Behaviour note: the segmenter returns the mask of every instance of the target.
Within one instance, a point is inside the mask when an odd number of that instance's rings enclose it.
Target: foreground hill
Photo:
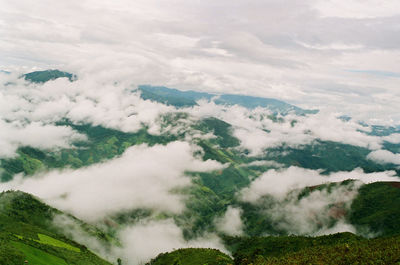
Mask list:
[[[282,237],[274,237],[226,238],[227,243],[233,250],[233,260],[219,251],[208,249],[181,249],[168,253],[161,254],[149,262],[148,265],[176,264],[195,265],[201,265],[205,264],[214,265],[226,265],[230,264],[241,265],[292,264],[330,264],[334,265],[343,264],[397,264],[400,260],[400,236],[374,239],[367,239],[356,236],[350,233],[341,233],[332,235],[317,237],[302,237],[298,236]]]
[[[372,239],[368,239],[348,233],[341,233],[328,236],[314,237],[289,236],[273,237],[224,237],[225,244],[233,252],[233,259],[218,250],[206,249],[182,249],[167,253],[161,254],[148,263],[149,265],[169,264],[201,265],[206,263],[210,265],[247,264],[348,264],[358,263],[363,264],[394,264],[400,261],[400,236],[396,236]],[[45,265],[58,264],[105,264],[110,264],[89,251],[85,246],[79,244],[65,236],[61,230],[53,224],[53,217],[61,212],[42,203],[31,195],[25,193],[11,191],[0,193],[0,204],[2,208],[0,212],[1,239],[0,248],[0,264],[22,264],[26,260],[31,264]],[[385,193],[391,192],[384,187],[394,187],[393,183],[377,183],[371,186],[375,195],[383,189]],[[99,230],[92,228],[92,233],[99,233],[99,236],[104,237]],[[381,209],[385,212],[389,209]]]
[[[315,237],[300,237],[296,236],[286,237],[262,237],[238,239],[239,243],[233,255],[235,260],[234,264],[240,265],[249,264],[259,265],[264,264],[395,264],[400,261],[400,236],[386,238],[372,239],[367,239],[356,236],[350,233],[341,233],[327,236]]]
[[[1,229],[0,234],[0,264],[9,265],[21,265],[27,260],[28,264],[41,265],[109,265],[110,263],[100,258],[89,250],[85,246],[81,245],[64,235],[64,231],[53,223],[53,218],[57,215],[62,215],[62,212],[48,206],[31,195],[25,193],[13,191],[0,193],[0,225]],[[91,227],[93,234],[101,232]],[[84,224],[76,220],[77,223]],[[90,226],[86,225],[88,230]]]
[[[227,255],[218,250],[213,249],[195,248],[189,248],[185,249],[181,249],[168,253],[163,253],[159,255],[148,263],[145,265],[164,265],[168,264],[181,265],[201,265],[205,264],[212,265],[228,265],[233,264],[233,260]]]

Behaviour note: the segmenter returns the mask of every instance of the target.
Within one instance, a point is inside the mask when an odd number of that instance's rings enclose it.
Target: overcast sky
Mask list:
[[[277,98],[308,108],[327,108],[375,123],[400,123],[400,50],[400,0],[200,0],[117,0],[113,1],[93,0],[0,0],[0,69],[15,71],[29,71],[33,69],[57,68],[77,73],[82,78],[91,77],[107,80],[126,81],[136,84],[164,85],[184,89],[236,93]]]

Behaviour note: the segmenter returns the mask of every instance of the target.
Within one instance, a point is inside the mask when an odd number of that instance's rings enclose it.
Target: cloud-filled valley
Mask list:
[[[1,157],[6,164],[24,157],[26,146],[47,152],[54,160],[69,157],[65,167],[42,163],[27,173],[25,169],[0,185],[1,190],[20,190],[34,194],[52,206],[72,214],[85,221],[107,227],[112,223],[117,224],[122,247],[106,250],[98,240],[85,238],[77,226],[72,226],[70,233],[79,241],[84,242],[103,255],[110,257],[120,256],[134,264],[146,261],[160,252],[188,246],[212,246],[226,251],[216,232],[210,233],[210,227],[226,235],[242,235],[249,232],[243,221],[250,218],[246,202],[260,208],[258,213],[277,225],[267,234],[282,231],[303,235],[317,235],[345,231],[357,232],[356,228],[344,218],[343,212],[348,212],[361,184],[379,181],[398,181],[396,166],[387,166],[397,163],[397,154],[385,149],[388,143],[397,146],[397,130],[388,126],[389,133],[374,133],[375,127],[352,119],[345,119],[338,113],[321,112],[301,115],[291,112],[284,114],[276,113],[267,108],[259,107],[250,109],[239,105],[222,105],[202,98],[193,106],[178,107],[142,98],[141,93],[133,84],[104,82],[90,76],[73,82],[61,78],[43,83],[30,83],[14,75],[5,74],[1,91],[2,106],[3,146]],[[365,172],[365,168],[354,167],[350,170],[338,170],[325,174],[326,168],[315,169],[287,164],[285,158],[309,148],[322,148],[331,142],[339,156],[342,146],[361,153],[361,161],[376,161],[377,165],[384,165],[376,172]],[[230,187],[228,199],[240,202],[220,209],[215,216],[208,217],[210,223],[202,230],[196,230],[204,209],[197,203],[201,196],[218,196],[219,187],[203,181],[228,181],[233,172],[246,169],[242,184]],[[100,145],[98,150],[122,150],[105,160],[83,160],[87,153],[92,156],[91,146],[99,144],[87,128],[100,128],[116,135]],[[361,181],[347,186],[313,192],[299,200],[296,196],[303,189],[333,182],[339,183],[348,179]],[[147,133],[141,144],[120,142],[119,138],[142,133]],[[146,215],[133,218],[125,224],[117,222],[124,216],[137,211],[145,211]],[[214,144],[224,146],[223,152],[207,158]],[[272,198],[273,203],[269,202],[262,206],[264,198]],[[197,232],[189,236],[185,234],[192,229]],[[279,157],[273,157],[280,148]],[[327,149],[320,154],[335,151]],[[191,217],[196,209],[201,210]],[[136,241],[144,236],[148,239]],[[208,180],[203,176],[213,176]]]
[[[217,260],[224,264],[270,264],[289,254],[288,248],[304,256],[300,246],[309,251],[330,246],[349,255],[364,238],[385,240],[400,233],[400,192],[400,103],[398,59],[400,55],[400,4],[395,0],[331,0],[172,1],[142,0],[93,1],[22,1],[0,0],[0,171],[0,244],[0,264],[8,252],[21,260],[31,260],[31,250],[58,264],[126,264],[135,265],[172,263],[166,251],[177,255],[173,262],[184,263],[185,251],[196,251],[201,247],[211,258],[213,249],[218,249]],[[329,235],[342,245],[330,244],[331,237],[322,235]]]

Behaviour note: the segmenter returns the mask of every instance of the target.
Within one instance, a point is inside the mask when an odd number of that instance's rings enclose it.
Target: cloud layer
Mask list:
[[[208,171],[221,169],[222,165],[213,160],[203,161],[196,159],[192,156],[193,150],[187,142],[173,142],[165,146],[159,145],[151,147],[144,145],[131,147],[120,157],[102,164],[91,166],[87,168],[76,170],[53,171],[38,176],[27,178],[16,177],[13,181],[0,185],[0,190],[16,189],[34,194],[53,206],[71,213],[87,221],[94,221],[118,212],[140,208],[152,209],[158,212],[166,212],[179,213],[184,207],[183,197],[177,193],[171,193],[171,190],[190,185],[190,178],[184,176],[184,170],[199,171]]]
[[[119,1],[59,1],[55,3],[44,0],[32,2],[25,0],[21,1],[1,0],[0,23],[0,55],[3,69],[27,71],[35,67],[44,68],[61,68],[75,72],[81,77],[92,76],[100,80],[110,79],[138,84],[166,85],[181,88],[258,95],[282,99],[308,107],[338,111],[367,120],[383,123],[399,122],[400,116],[396,110],[400,100],[398,62],[400,42],[399,33],[400,8],[397,0],[377,0],[359,1],[288,0],[216,1],[192,2],[177,0],[168,3],[155,0]]]
[[[248,188],[242,189],[242,199],[245,201],[254,202],[256,201],[265,195],[271,195],[278,198],[283,199],[290,190],[300,189],[311,186],[319,185],[331,182],[340,182],[348,179],[359,180],[365,184],[378,181],[398,181],[398,177],[396,176],[396,172],[392,171],[377,172],[371,173],[365,173],[360,169],[356,169],[350,172],[340,172],[332,173],[326,176],[320,174],[320,171],[307,169],[291,166],[292,167],[278,170],[273,169],[269,170],[253,181]]]

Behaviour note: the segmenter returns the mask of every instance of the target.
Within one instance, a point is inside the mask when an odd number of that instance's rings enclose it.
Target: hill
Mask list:
[[[94,93],[86,98],[83,94],[53,95],[41,102],[42,89],[40,84],[58,78],[76,79],[74,75],[56,70],[27,73],[25,79],[38,84],[27,89],[16,89],[16,93],[35,93],[34,101],[28,95],[23,103],[30,107],[26,109],[15,108],[18,114],[5,121],[6,127],[23,127],[31,122],[29,118],[13,123],[12,119],[27,114],[34,116],[37,105],[46,107],[61,95],[68,106],[75,106],[76,101],[93,104],[93,113],[105,109],[123,120],[129,114],[128,122],[137,121],[136,117],[146,113],[148,107],[160,114],[153,120],[140,122],[138,129],[123,131],[117,118],[104,122],[85,117],[81,119],[68,115],[68,111],[45,121],[53,127],[62,127],[82,136],[58,147],[46,148],[36,143],[13,140],[16,152],[12,155],[0,157],[0,180],[18,187],[18,183],[48,177],[55,173],[75,174],[123,160],[124,156],[132,150],[162,149],[175,142],[182,142],[192,147],[189,156],[200,163],[211,159],[221,164],[218,170],[203,171],[199,168],[177,172],[188,184],[165,192],[178,198],[183,207],[181,211],[164,210],[147,204],[133,204],[116,209],[89,224],[42,203],[39,198],[20,192],[5,192],[0,195],[0,223],[3,253],[7,264],[19,263],[24,258],[40,264],[109,264],[81,245],[53,223],[54,216],[64,215],[77,223],[79,227],[109,248],[122,246],[125,229],[168,222],[176,231],[182,246],[210,234],[223,239],[235,260],[216,250],[206,249],[187,249],[161,254],[150,264],[196,264],[205,260],[210,264],[266,264],[273,263],[282,264],[289,260],[295,263],[330,263],[335,249],[346,259],[336,260],[338,264],[355,259],[349,247],[369,257],[362,248],[380,257],[385,254],[393,256],[389,244],[397,244],[400,233],[399,219],[400,191],[397,180],[400,173],[399,164],[370,160],[370,154],[377,148],[392,152],[395,158],[400,152],[400,144],[397,140],[399,127],[371,126],[354,122],[343,117],[332,127],[310,112],[278,100],[237,95],[221,95],[192,91],[183,91],[163,87],[141,86],[135,91],[126,88],[122,97],[116,97],[116,102],[126,97],[126,109],[111,109],[112,102],[99,97]],[[136,184],[144,190],[155,188],[150,185],[141,187],[139,181],[142,171],[148,170],[143,162],[144,168],[133,172],[126,178],[138,179],[133,184],[127,181],[126,202],[138,192]],[[199,100],[213,101],[216,105],[224,105],[219,112],[197,113],[195,107]],[[324,137],[320,133],[319,122],[332,131],[335,137]],[[307,237],[350,230],[358,235],[341,234],[324,237]],[[81,187],[82,194],[88,194],[97,180]],[[354,142],[334,134],[340,127],[349,138],[356,137]],[[56,198],[68,200],[69,192],[60,192]],[[70,189],[74,189],[82,183],[80,175]],[[144,109],[134,107],[131,101],[146,105]],[[380,237],[382,240],[368,240],[359,236]],[[245,141],[250,141],[256,147],[261,146],[257,152]],[[149,101],[154,101],[177,108],[161,106]],[[100,195],[114,190],[105,187]],[[282,185],[282,194],[275,194],[273,189],[280,190]],[[327,254],[322,257],[317,256],[318,251]],[[19,84],[12,84],[6,91],[13,91],[12,87]],[[88,109],[79,106],[78,110],[84,112]],[[245,108],[230,108],[234,104]],[[364,179],[367,184],[352,179]],[[381,259],[387,263],[393,260]]]
[[[300,237],[296,236],[286,237],[261,237],[238,239],[239,244],[233,255],[235,265],[239,265],[252,264],[256,265],[269,264],[368,264],[396,264],[400,259],[400,236],[386,238],[370,239],[361,238],[349,233],[340,233],[332,235],[317,237]]]
[[[213,249],[195,248],[189,248],[185,249],[181,249],[168,253],[164,253],[160,254],[155,258],[145,265],[163,265],[167,264],[180,265],[201,265],[205,264],[212,265],[226,265],[233,264],[233,260],[227,255],[223,253],[218,250]]]
[[[276,99],[230,94],[223,94],[221,95],[209,93],[192,91],[182,91],[180,90],[157,86],[141,85],[139,89],[142,98],[144,99],[156,101],[167,105],[171,105],[177,107],[189,107],[197,105],[197,100],[203,100],[212,101],[220,105],[238,105],[246,108],[253,109],[258,107],[267,108],[274,112],[284,114],[291,112],[293,112],[299,115],[306,114],[316,113],[316,110],[305,110],[282,101]]]
[[[28,81],[35,83],[44,83],[48,81],[53,80],[60,78],[68,78],[71,82],[75,80],[76,80],[76,76],[70,73],[57,70],[46,70],[42,71],[37,71],[29,73],[23,75],[23,78]]]
[[[395,264],[400,261],[400,236],[374,239],[367,239],[356,236],[350,233],[339,233],[331,235],[316,237],[303,237],[299,236],[277,237],[229,237],[225,238],[226,244],[231,247],[233,254],[233,260],[228,256],[217,250],[207,249],[181,249],[168,253],[161,254],[146,264],[148,265],[174,264],[197,265],[201,265],[205,264],[214,265],[226,265],[230,264],[241,265],[292,264],[391,264]]]
[[[41,202],[36,198],[31,195],[22,192],[14,191],[8,191],[0,193],[0,225],[1,229],[0,234],[0,264],[15,265],[24,264],[24,261],[28,261],[28,264],[43,265],[69,264],[84,265],[110,265],[110,263],[100,258],[82,245],[65,236],[62,230],[53,223],[53,218],[57,215],[63,215],[63,213]],[[90,228],[90,225],[84,225],[81,221],[75,220],[83,226],[86,230],[91,229],[92,234],[98,233],[97,236],[101,237],[101,232],[94,228]]]

